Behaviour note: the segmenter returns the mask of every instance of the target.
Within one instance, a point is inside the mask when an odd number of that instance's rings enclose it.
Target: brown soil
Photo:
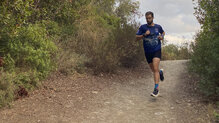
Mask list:
[[[102,74],[99,76],[95,76],[84,74],[76,74],[68,77],[58,74],[52,76],[44,83],[44,87],[29,94],[29,97],[18,100],[12,103],[12,108],[5,108],[0,110],[0,123],[206,123],[210,122],[210,117],[208,113],[208,108],[199,96],[191,91],[191,77],[187,71],[186,65],[188,61],[182,60],[178,60],[176,61],[162,61],[160,67],[164,69],[165,78],[164,82],[160,82],[160,96],[156,98],[150,96],[154,86],[152,73],[146,63],[142,63],[142,65],[134,69],[120,69],[117,74]]]

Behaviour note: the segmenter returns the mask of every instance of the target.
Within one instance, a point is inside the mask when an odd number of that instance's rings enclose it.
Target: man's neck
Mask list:
[[[154,26],[154,23],[153,23],[149,25],[148,23],[148,26]]]

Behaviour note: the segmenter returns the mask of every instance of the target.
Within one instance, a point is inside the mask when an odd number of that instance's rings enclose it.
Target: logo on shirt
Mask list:
[[[158,28],[155,28],[155,33],[159,33],[159,32]]]

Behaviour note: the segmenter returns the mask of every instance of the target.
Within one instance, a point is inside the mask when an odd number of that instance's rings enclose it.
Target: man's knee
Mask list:
[[[158,68],[154,68],[154,73],[159,72],[159,69]]]
[[[159,65],[153,65],[153,68],[154,72],[159,72]]]

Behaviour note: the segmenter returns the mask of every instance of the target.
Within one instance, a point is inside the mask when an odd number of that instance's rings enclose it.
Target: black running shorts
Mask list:
[[[148,63],[148,64],[152,63],[153,59],[153,58],[157,57],[155,58],[160,58],[161,60],[161,49],[154,52],[150,53],[146,53],[145,51],[145,56]]]

